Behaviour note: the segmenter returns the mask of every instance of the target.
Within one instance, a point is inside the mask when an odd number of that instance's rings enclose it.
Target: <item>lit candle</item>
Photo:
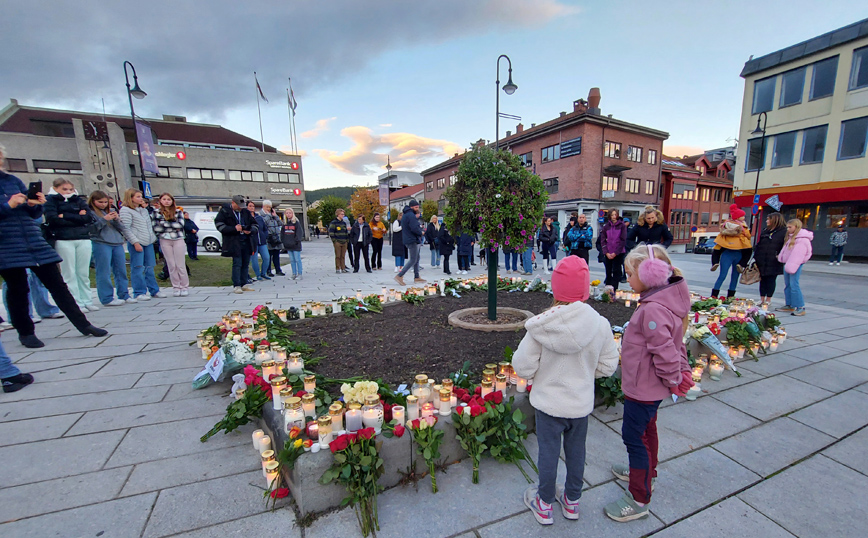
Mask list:
[[[483,380],[481,383],[481,396],[484,397],[489,394],[493,392],[493,385],[491,381]]]
[[[284,429],[287,434],[293,427],[297,427],[301,430],[303,430],[305,426],[305,416],[302,409],[301,398],[295,397],[289,397],[284,399]]]
[[[709,368],[709,375],[712,380],[719,380],[724,370],[723,362],[719,360],[715,360],[710,363]]]
[[[254,448],[259,452],[262,437],[265,435],[263,430],[257,428],[252,434],[252,440]]]
[[[625,302],[625,307],[630,307],[631,305],[631,301],[630,299],[626,299]]]
[[[302,406],[305,417],[309,417],[316,418],[315,413],[315,395],[311,393],[307,393],[301,397],[302,401]]]
[[[692,369],[692,378],[695,383],[699,383],[701,380],[703,369],[701,366],[697,366]]]
[[[276,312],[278,316],[281,321],[286,322],[287,320],[287,311],[283,309],[281,309],[276,311]]]
[[[421,414],[422,418],[426,418],[434,415],[434,404],[431,402],[427,402],[421,406]]]
[[[277,375],[284,375],[284,369],[286,365],[286,361],[285,358],[283,359],[273,359],[275,363],[275,370],[277,373]]]
[[[340,431],[344,429],[343,424],[343,405],[339,402],[335,402],[329,406],[328,412],[331,419],[332,425],[332,432],[334,433]]]
[[[394,405],[392,408],[392,418],[397,424],[404,425],[405,421],[405,407],[398,405]]]
[[[285,365],[287,358],[287,353],[285,347],[277,345],[272,346],[273,358],[278,364],[282,363],[281,370]]]
[[[442,416],[447,416],[451,414],[452,404],[452,398],[451,391],[447,389],[441,389],[439,393],[439,414]]]
[[[277,368],[275,361],[271,359],[267,359],[261,363],[262,367],[262,373],[263,377],[266,381],[270,381],[272,376],[281,375]],[[258,346],[261,347],[268,347],[266,346]]]
[[[694,401],[701,393],[701,388],[699,384],[696,384],[689,389],[686,394],[686,399],[690,401]]]
[[[745,353],[747,348],[743,345],[739,345],[737,349],[737,357],[740,359],[744,358]]]
[[[362,300],[363,298],[362,290],[360,289],[358,289],[356,293],[356,299],[358,300]]]
[[[260,456],[264,452],[271,449],[271,440],[269,436],[263,435],[260,440],[259,448]]]
[[[502,392],[505,396],[507,381],[506,376],[502,374],[498,374],[495,378],[496,379],[495,384],[495,390]]]
[[[288,373],[293,374],[303,374],[304,362],[301,357],[301,353],[297,352],[294,352],[289,354],[287,361],[287,369]]]
[[[482,379],[483,381],[487,381],[493,383],[495,380],[495,370],[493,369],[485,369],[482,373]]]
[[[196,343],[197,341],[197,346],[201,348],[204,347],[205,343],[204,344],[205,338],[205,334],[203,330],[203,332],[198,333]]]
[[[253,332],[252,325],[245,324],[241,330],[241,335],[242,339],[252,339],[253,337]]]
[[[415,376],[415,382],[412,388],[412,395],[416,397],[420,405],[428,400],[431,395],[427,375],[423,374],[419,374]]]
[[[419,418],[419,404],[418,397],[414,395],[411,395],[406,397],[406,421],[411,421]]]
[[[779,344],[783,344],[787,337],[787,335],[786,330],[782,329],[778,329],[778,342]]]
[[[314,441],[318,441],[319,437],[319,430],[317,421],[314,420],[307,423],[306,429],[308,438]]]
[[[232,328],[239,328],[241,325],[241,315],[240,311],[234,311],[232,314]]]
[[[279,477],[279,473],[278,471],[279,465],[277,461],[270,461],[266,466],[266,481],[267,487],[272,489],[276,489],[277,483]]]
[[[318,427],[318,433],[319,443],[321,448],[328,448],[329,443],[332,441],[332,421],[331,417],[327,415],[320,416],[317,421]]]
[[[369,395],[365,397],[365,404],[362,408],[362,420],[364,427],[373,427],[378,434],[381,430],[384,420],[384,408],[377,395]]]
[[[281,410],[283,407],[281,398],[280,394],[281,390],[287,386],[287,381],[285,377],[281,376],[277,376],[271,379],[271,384],[273,400],[273,410]]]
[[[267,450],[261,454],[261,458],[262,470],[263,477],[267,477],[267,463],[275,461],[275,454],[273,450]]]
[[[362,417],[361,406],[358,402],[349,403],[348,408],[345,414],[345,427],[348,432],[354,432],[362,429]]]
[[[516,387],[517,392],[521,393],[525,393],[527,389],[527,380],[523,378],[519,377],[518,376]]]
[[[775,351],[777,350],[778,346],[778,339],[775,335],[775,337],[772,337],[770,345],[770,350],[774,352]]]
[[[316,388],[316,375],[308,375],[303,377],[304,389],[307,392],[313,393]]]
[[[206,345],[201,347],[202,357],[203,360],[209,360],[211,355],[211,351],[209,346]]]

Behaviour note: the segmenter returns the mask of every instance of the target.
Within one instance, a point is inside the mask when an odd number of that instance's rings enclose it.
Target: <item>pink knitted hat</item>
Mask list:
[[[555,301],[569,302],[586,301],[589,296],[590,276],[588,266],[584,259],[574,255],[567,257],[558,263],[552,275],[551,285]]]

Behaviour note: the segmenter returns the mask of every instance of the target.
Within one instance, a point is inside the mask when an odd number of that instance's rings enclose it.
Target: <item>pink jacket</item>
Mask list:
[[[778,261],[785,264],[784,270],[788,274],[794,274],[799,270],[800,266],[812,258],[812,248],[813,232],[801,228],[797,235],[794,246],[790,247],[790,241],[789,236],[785,239],[785,243],[777,257]]]
[[[682,371],[689,371],[686,348],[683,342],[684,318],[688,315],[690,308],[689,290],[686,281],[680,277],[673,277],[666,286],[647,290],[640,296],[641,305],[632,316],[622,339],[621,365],[622,373],[622,390],[627,397],[641,401],[660,401],[670,396],[670,387],[676,387],[682,380]]]

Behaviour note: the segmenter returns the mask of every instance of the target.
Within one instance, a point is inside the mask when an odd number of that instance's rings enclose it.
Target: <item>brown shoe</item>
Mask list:
[[[416,283],[423,283],[428,282],[424,279],[420,278],[415,278],[414,281]]]
[[[397,282],[402,286],[406,286],[405,281],[404,283],[403,277],[399,276],[396,275],[394,278],[396,282]]]

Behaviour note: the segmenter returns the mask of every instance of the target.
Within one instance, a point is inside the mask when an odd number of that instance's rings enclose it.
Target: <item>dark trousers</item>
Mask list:
[[[844,245],[839,246],[831,245],[830,263],[840,263],[843,259]]]
[[[606,272],[605,284],[611,286],[617,291],[622,275],[622,267],[625,254],[620,254],[611,259],[604,255],[603,261]]]
[[[442,254],[443,270],[444,274],[451,274],[451,273],[449,265],[449,259],[451,255],[452,254]]]
[[[240,256],[234,256],[232,266],[232,282],[234,287],[241,287],[246,285],[249,278],[249,266],[251,254],[248,245],[242,245],[242,251]]]
[[[536,432],[538,444],[538,457],[539,483],[538,494],[541,500],[550,504],[555,501],[555,487],[558,469],[558,464],[562,445],[564,451],[566,467],[565,495],[569,501],[578,501],[582,494],[583,474],[585,466],[585,449],[588,426],[588,417],[568,419],[553,417],[536,409]]]
[[[355,261],[354,254],[353,249],[354,251],[354,247],[353,245],[348,243],[347,253],[349,257],[350,265],[354,267],[355,267]]]
[[[458,262],[459,270],[469,270],[471,257],[470,255],[462,255],[458,254]]]
[[[771,275],[769,276],[761,276],[759,284],[759,292],[761,297],[772,297],[776,289],[776,281],[777,275]]]
[[[24,267],[1,270],[0,274],[7,284],[7,301],[10,320],[20,336],[29,336],[35,334],[35,328],[29,312],[29,286],[26,271]],[[51,295],[58,307],[78,330],[82,330],[90,325],[84,314],[80,310],[62,278],[58,264],[48,264],[29,268],[42,283]]]
[[[657,410],[661,402],[640,402],[627,398],[624,403],[622,427],[622,439],[628,451],[629,465],[629,490],[635,501],[645,504],[650,503],[652,478],[656,477],[656,470],[658,461],[658,442],[656,421],[657,417]]]
[[[364,256],[364,264],[367,272],[371,272],[371,268],[369,256],[369,245],[355,241],[352,246],[353,254],[354,254],[352,263],[353,263],[354,272],[358,272],[360,267],[361,257]]]
[[[198,258],[197,247],[197,243],[190,242],[186,244],[188,257],[193,260],[197,260]]]
[[[589,250],[591,249],[585,248],[580,247],[575,249],[570,250],[570,255],[575,255],[585,260],[588,265],[589,263]]]
[[[383,238],[372,238],[371,246],[372,248],[371,261],[371,265],[375,268],[382,269],[382,251],[384,240]]]
[[[270,262],[266,272],[270,271],[270,270],[273,265],[275,273],[280,274],[282,271],[279,258],[280,254],[280,249],[268,249],[270,257]]]

